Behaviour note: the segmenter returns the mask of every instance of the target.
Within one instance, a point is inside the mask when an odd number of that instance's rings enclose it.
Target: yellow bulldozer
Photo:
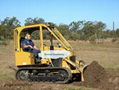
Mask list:
[[[57,83],[67,83],[75,79],[79,80],[80,81],[84,81],[85,77],[84,79],[83,73],[85,66],[82,60],[76,60],[76,57],[72,47],[59,31],[57,29],[55,26],[48,24],[35,24],[37,25],[22,26],[15,29],[14,30],[14,47],[16,64],[17,68],[18,68],[16,74],[16,79],[26,81],[43,81]],[[38,40],[37,39],[40,52],[38,54],[39,59],[40,57],[40,62],[36,62],[36,60],[33,53],[27,52],[24,51],[22,47],[22,41],[25,40],[24,35],[26,33],[30,33],[31,35],[38,30],[37,34],[39,39]],[[45,40],[46,42],[49,40],[48,45],[45,45]],[[44,39],[44,37],[46,37],[48,36],[47,40]],[[57,44],[55,43],[58,42]],[[46,33],[47,31],[47,35]],[[34,35],[33,37],[35,37]],[[44,36],[45,35],[47,36]]]

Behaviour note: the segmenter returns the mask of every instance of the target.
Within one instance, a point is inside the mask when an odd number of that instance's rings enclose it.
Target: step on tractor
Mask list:
[[[14,44],[15,58],[17,70],[16,73],[16,79],[26,81],[38,81],[58,83],[66,83],[70,82],[74,80],[84,81],[85,77],[84,79],[83,73],[85,66],[83,61],[81,60],[76,60],[75,52],[72,47],[69,43],[57,29],[55,26],[48,24],[34,24],[36,25],[22,26],[15,29],[14,30]],[[30,33],[31,34],[33,38],[35,38],[34,43],[35,41],[39,42],[37,44],[39,48],[40,52],[38,54],[38,59],[35,58],[33,53],[23,51],[23,41],[26,39],[24,38],[26,33]],[[49,45],[46,45],[47,44]]]

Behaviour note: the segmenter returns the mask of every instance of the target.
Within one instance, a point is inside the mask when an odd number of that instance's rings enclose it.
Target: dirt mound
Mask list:
[[[91,64],[86,67],[84,71],[84,75],[85,81],[83,82],[78,82],[74,83],[74,85],[83,86],[89,87],[92,88],[97,88],[103,90],[119,90],[119,81],[116,80],[119,80],[119,77],[117,76],[112,76],[116,73],[115,72],[119,73],[117,72],[119,71],[115,71],[114,73],[114,70],[108,71],[102,67],[102,66],[97,63],[99,62],[93,61]],[[111,79],[114,77],[116,79]]]
[[[96,88],[102,85],[103,83],[104,85],[104,83],[107,79],[107,75],[105,69],[95,61],[93,61],[90,65],[85,68],[84,72],[85,82],[84,82],[86,86],[88,86]]]

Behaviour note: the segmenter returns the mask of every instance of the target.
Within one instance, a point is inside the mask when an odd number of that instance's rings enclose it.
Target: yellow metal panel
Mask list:
[[[67,68],[71,70],[69,66],[65,60],[64,62],[64,58],[62,62],[62,67],[63,67]]]
[[[16,62],[16,66],[23,65],[25,65],[34,64],[34,60],[33,56],[35,56],[31,53],[25,52],[15,52]]]
[[[43,48],[43,36],[42,27],[40,25],[40,49],[42,52]]]
[[[17,45],[18,41],[18,37],[17,36],[18,32],[15,28],[14,31],[14,49],[16,50],[18,47],[18,43]]]
[[[75,74],[76,73],[82,73],[80,71],[76,69],[77,70],[71,70],[71,73]]]
[[[48,59],[42,59],[41,62],[41,64],[49,64],[50,62],[50,60]]]

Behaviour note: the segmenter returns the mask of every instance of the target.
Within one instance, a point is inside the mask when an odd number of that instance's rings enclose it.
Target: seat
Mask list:
[[[21,37],[20,42],[20,47],[23,52],[24,45],[23,44],[23,41],[26,39],[23,37]]]

